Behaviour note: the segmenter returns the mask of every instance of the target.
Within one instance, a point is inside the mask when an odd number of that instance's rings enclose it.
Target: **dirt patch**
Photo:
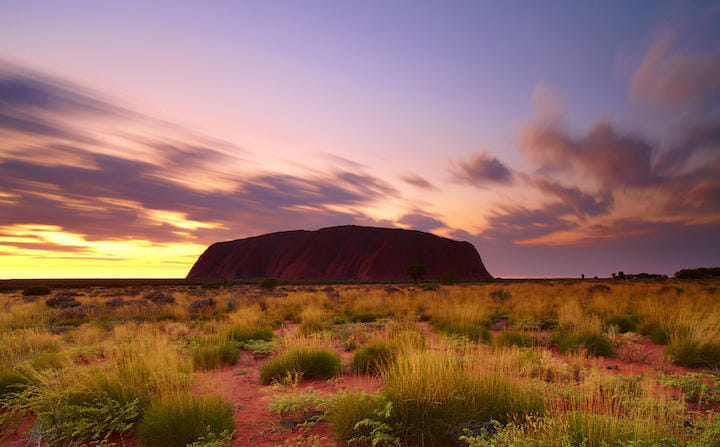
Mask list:
[[[269,400],[268,388],[261,385],[259,380],[260,370],[265,360],[255,360],[246,355],[239,363],[233,366],[196,374],[196,392],[203,394],[217,394],[228,400],[235,407],[237,428],[235,446],[271,447],[296,438],[302,433],[281,423],[281,418],[269,412],[268,407]],[[371,392],[379,390],[383,383],[378,379],[367,376],[344,375],[328,381],[312,380],[304,380],[297,384],[297,392],[305,392],[312,388],[323,394],[333,394],[343,390],[360,390]],[[315,435],[326,438],[320,445],[329,446],[343,445],[336,441],[330,432],[328,422],[320,422],[309,431],[309,435]]]

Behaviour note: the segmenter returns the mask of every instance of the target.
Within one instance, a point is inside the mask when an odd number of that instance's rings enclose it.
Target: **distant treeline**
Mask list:
[[[681,279],[701,279],[716,278],[720,278],[720,267],[711,267],[709,268],[683,269],[675,273],[675,277]]]

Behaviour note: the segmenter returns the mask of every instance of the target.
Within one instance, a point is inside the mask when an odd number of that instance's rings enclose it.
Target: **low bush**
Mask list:
[[[382,317],[380,314],[371,312],[358,312],[356,313],[351,313],[348,317],[349,321],[357,323],[366,323],[373,322]]]
[[[693,367],[706,367],[715,368],[720,367],[720,342],[707,342],[699,341],[688,335],[679,335],[675,334],[671,336],[666,348],[666,353],[671,356],[673,363],[684,366]]]
[[[571,445],[581,445],[587,447],[626,446],[668,447],[678,445],[665,437],[663,433],[654,431],[654,427],[650,427],[641,420],[628,419],[602,414],[595,414],[577,411],[572,411],[559,416],[563,424],[567,426],[567,434]]]
[[[331,430],[341,441],[346,442],[369,434],[369,431],[359,427],[356,428],[357,423],[364,420],[372,419],[380,409],[386,405],[387,401],[383,395],[379,393],[370,394],[365,392],[352,391],[354,392],[344,391],[339,393],[330,401],[327,416]]]
[[[46,286],[30,286],[32,287],[25,288],[22,293],[23,296],[41,296],[50,294],[52,291],[52,289]]]
[[[263,365],[260,376],[260,379],[263,384],[268,384],[275,380],[280,380],[292,373],[301,373],[304,378],[309,378],[326,379],[334,376],[340,373],[341,367],[340,357],[336,352],[326,349],[314,347],[302,346],[291,348],[291,349],[280,355],[269,360]]]
[[[15,365],[5,364],[0,364],[0,399],[11,393],[19,391],[23,386],[28,384],[29,382],[26,376],[20,372]]]
[[[404,330],[397,332],[388,334],[392,345],[397,351],[418,350],[423,350],[426,346],[426,342],[424,334],[418,330]]]
[[[684,375],[673,374],[664,376],[661,382],[664,386],[670,386],[678,388],[682,391],[686,399],[691,402],[696,402],[702,404],[712,404],[720,402],[720,377],[711,374],[699,373],[688,373]]]
[[[537,336],[522,332],[508,331],[504,331],[493,339],[493,345],[496,347],[509,347],[513,346],[522,347],[531,347],[538,346],[539,342]]]
[[[264,278],[258,282],[258,286],[262,289],[267,290],[272,289],[278,286],[280,284],[279,283],[278,279],[274,278]]]
[[[377,340],[362,346],[354,353],[350,365],[352,371],[357,374],[369,374],[378,376],[382,374],[392,362],[395,356],[395,350],[387,343],[383,341]]]
[[[491,300],[497,304],[502,304],[512,298],[511,294],[508,290],[504,289],[496,289],[491,291],[488,295]]]
[[[298,335],[303,336],[308,336],[318,332],[328,329],[329,325],[323,322],[313,321],[302,321],[299,326],[297,330]]]
[[[636,331],[638,324],[640,320],[639,316],[632,314],[625,314],[623,315],[615,315],[611,317],[606,320],[606,325],[609,326],[617,326],[617,327],[621,333],[630,332]]]
[[[268,406],[268,410],[272,413],[282,416],[293,414],[300,415],[304,418],[308,416],[317,416],[323,413],[327,407],[328,403],[326,399],[321,396],[314,390],[311,390],[306,393],[292,393],[281,396],[271,402]]]
[[[123,401],[116,400],[84,375],[67,375],[66,373],[50,370],[43,372],[28,370],[28,380],[23,386],[16,388],[14,393],[6,396],[1,405],[5,418],[12,416],[20,419],[24,416],[33,414],[33,424],[30,430],[34,437],[50,445],[85,445],[89,443],[104,445],[113,434],[121,434],[131,429],[140,413],[140,403],[138,399]]]
[[[611,357],[615,354],[612,345],[600,334],[588,332],[586,333],[571,333],[562,335],[559,340],[559,351],[564,354],[574,352],[583,349],[590,355],[598,357]]]
[[[504,425],[494,422],[488,426],[483,426],[474,433],[469,430],[459,440],[469,447],[567,447],[571,446],[594,447],[673,447],[687,445],[666,437],[661,433],[654,433],[640,421],[618,418],[614,416],[573,411],[558,416],[538,419],[531,418],[520,423],[515,422]]]
[[[260,354],[265,355],[270,354],[276,351],[280,345],[279,341],[271,340],[273,341],[257,340],[249,340],[241,345],[242,349],[250,351],[254,354]]]
[[[310,305],[301,311],[300,316],[301,322],[297,332],[302,336],[307,336],[317,332],[319,332],[329,328],[329,323],[326,310],[320,306],[314,305]]]
[[[0,293],[7,293],[12,292],[16,290],[16,287],[4,284],[0,284]]]
[[[138,427],[137,436],[146,447],[185,447],[191,444],[203,441],[222,439],[229,439],[235,431],[234,411],[232,405],[218,397],[202,398],[183,393],[178,395],[167,396],[153,402],[146,411]]]
[[[273,338],[273,332],[271,327],[263,326],[253,326],[238,325],[229,327],[226,331],[224,335],[229,339],[239,344],[243,344],[251,340],[256,340],[271,341]]]
[[[232,341],[221,339],[217,340],[209,339],[201,342],[201,344],[193,349],[192,354],[193,365],[197,368],[206,370],[220,367],[224,365],[232,365],[238,362],[241,355],[240,351]]]
[[[465,324],[459,323],[447,322],[445,323],[435,323],[432,325],[439,330],[449,335],[458,335],[463,336],[474,342],[481,342],[479,341],[489,342],[492,337],[490,330],[484,326],[473,324]]]
[[[656,323],[647,323],[639,327],[639,332],[643,335],[648,336],[652,342],[656,344],[663,345],[667,344],[669,340],[669,332],[667,328]]]
[[[404,440],[434,444],[449,441],[453,438],[452,431],[465,423],[473,421],[486,421],[493,418],[501,422],[526,415],[543,413],[545,408],[544,398],[531,386],[518,384],[497,374],[470,370],[468,364],[452,354],[436,352],[424,352],[400,355],[386,373],[385,395],[392,404],[393,415],[392,420],[398,436]]]

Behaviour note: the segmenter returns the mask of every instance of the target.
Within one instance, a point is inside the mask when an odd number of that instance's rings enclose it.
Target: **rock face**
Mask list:
[[[212,244],[199,258],[188,274],[187,279],[253,279],[271,277],[286,279],[320,279],[374,281],[408,280],[405,270],[408,265],[421,264],[427,268],[427,278],[440,278],[445,272],[454,271],[458,279],[492,279],[474,246],[468,242],[461,242],[418,231],[358,226],[337,226],[314,231],[299,230],[274,233],[242,239]]]

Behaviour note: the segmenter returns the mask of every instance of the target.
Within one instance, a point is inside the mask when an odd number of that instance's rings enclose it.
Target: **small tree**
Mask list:
[[[409,265],[406,269],[406,274],[412,279],[414,283],[421,281],[426,278],[427,272],[425,265]]]
[[[272,289],[279,285],[279,283],[278,279],[270,277],[271,278],[265,278],[259,281],[258,285],[261,289],[268,290]]]

